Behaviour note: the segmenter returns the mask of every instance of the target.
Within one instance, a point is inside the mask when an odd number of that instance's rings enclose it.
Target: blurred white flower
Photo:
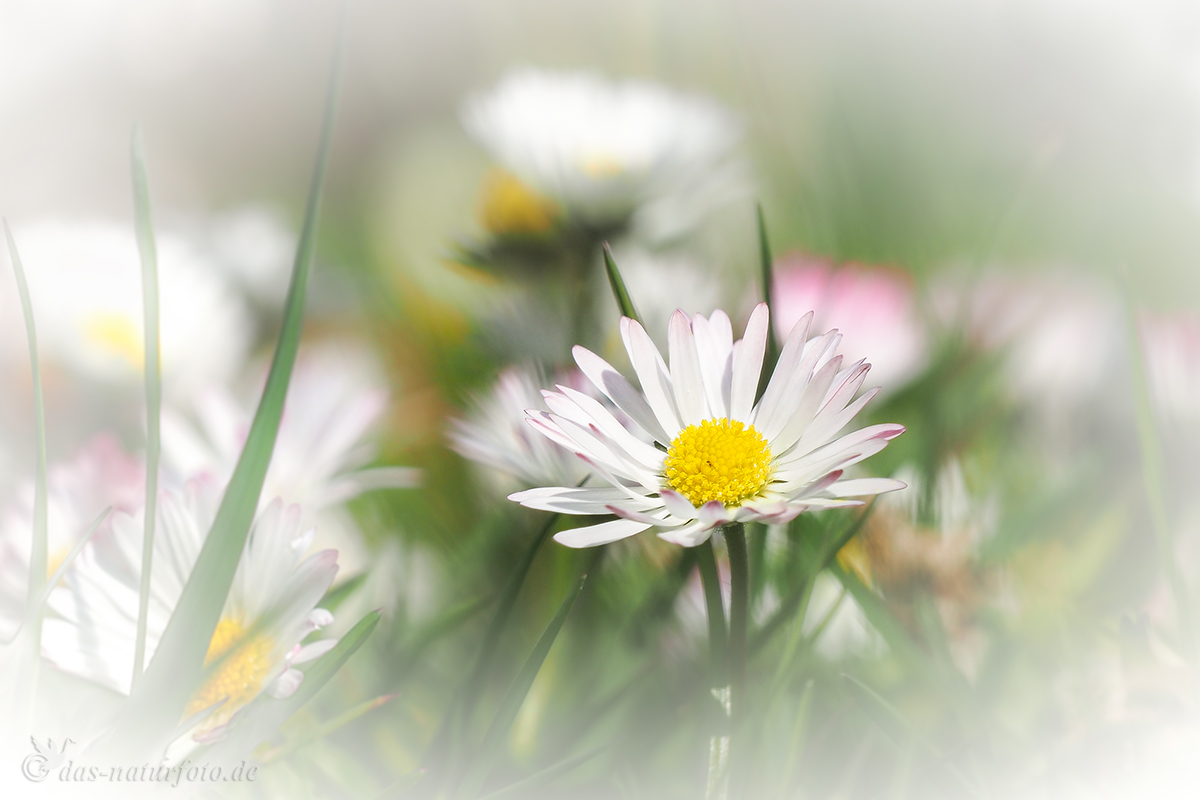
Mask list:
[[[670,318],[678,308],[686,312],[708,314],[717,308],[726,306],[730,299],[727,286],[721,275],[684,255],[658,255],[639,248],[626,247],[614,249],[614,257],[623,279],[647,330],[659,345],[666,345],[665,337],[660,342],[658,337],[668,330]],[[611,293],[605,293],[606,310],[613,308]]]
[[[329,639],[301,645],[303,638],[332,621],[330,613],[316,606],[337,573],[337,551],[326,550],[305,558],[314,533],[301,525],[301,509],[274,501],[260,513],[253,526],[219,622],[209,644],[205,663],[216,666],[190,698],[185,718],[213,709],[191,732],[197,742],[219,737],[235,712],[264,690],[274,697],[286,697],[297,689],[304,675],[292,666],[324,654],[335,642]],[[143,538],[141,515],[116,514],[109,536],[90,542],[51,596],[42,639],[44,657],[58,668],[124,694],[129,694],[134,657]],[[146,665],[150,662],[211,527],[220,498],[220,487],[210,479],[190,482],[181,494],[164,490],[159,497],[146,641]]]
[[[141,381],[143,363],[143,310],[140,260],[132,226],[107,223],[47,220],[17,228],[15,237],[29,282],[42,359],[61,365],[84,378],[111,384]],[[160,346],[164,394],[179,397],[201,386],[228,379],[240,367],[253,336],[253,321],[239,294],[223,280],[218,269],[186,240],[160,234],[157,238],[160,314]],[[0,304],[10,327],[6,335],[23,345],[24,337],[12,328],[22,322],[14,291],[5,284]]]
[[[102,435],[95,438],[69,461],[48,468],[47,521],[48,549],[47,578],[51,575],[91,525],[106,508],[131,514],[144,503],[145,471],[141,461],[124,452],[113,437]],[[27,599],[33,520],[34,488],[30,480],[19,487],[17,496],[0,518],[0,617],[5,624],[17,622],[23,613]]]
[[[262,491],[260,509],[275,499],[304,508],[305,524],[317,526],[318,545],[335,546],[342,554],[343,567],[353,570],[365,565],[366,555],[357,527],[344,504],[368,490],[414,486],[418,477],[417,470],[392,467],[364,468],[375,455],[370,432],[387,405],[387,392],[374,357],[360,346],[341,342],[329,342],[301,351],[292,377],[275,446]],[[259,393],[242,399],[226,389],[210,388],[196,395],[190,411],[195,423],[179,407],[164,406],[162,418],[162,454],[165,473],[180,483],[195,475],[211,475],[224,485],[232,474],[248,434]]]
[[[730,179],[729,157],[740,136],[740,126],[728,111],[707,98],[676,93],[664,87],[643,81],[612,82],[589,72],[558,73],[525,68],[508,73],[492,91],[468,98],[460,115],[465,128],[499,163],[539,193],[560,204],[569,216],[598,229],[621,226],[636,214],[634,224],[661,238],[676,235],[694,224]]]
[[[540,369],[532,367],[510,367],[501,372],[490,392],[472,399],[469,417],[451,419],[448,436],[455,451],[469,459],[498,471],[506,476],[524,486],[559,485],[576,485],[591,472],[587,465],[573,454],[536,432],[527,422],[527,409],[545,409],[541,388],[547,382]],[[556,383],[567,385],[577,391],[586,391],[587,382],[578,371],[573,370],[557,376]]]
[[[635,437],[595,400],[568,388],[544,394],[551,413],[530,413],[530,421],[542,434],[583,458],[610,487],[541,487],[509,496],[530,508],[580,515],[617,515],[619,519],[561,532],[554,538],[569,547],[597,546],[655,528],[668,541],[685,546],[699,545],[723,524],[749,521],[786,522],[806,510],[861,505],[857,498],[904,488],[899,481],[878,478],[842,479],[846,469],[883,449],[904,427],[881,423],[835,438],[878,390],[872,390],[855,399],[870,366],[860,362],[842,370],[842,356],[821,360],[837,347],[835,331],[808,341],[810,315],[793,328],[761,400],[755,403],[768,332],[768,311],[765,302],[754,308],[743,339],[734,343],[729,318],[719,309],[708,318],[677,313],[671,318],[669,367],[640,324],[625,317],[620,321],[623,340],[642,388],[640,392],[599,356],[577,345],[573,353],[585,376],[659,445]]]
[[[917,312],[912,280],[906,273],[894,268],[866,266],[852,263],[835,267],[827,260],[796,254],[778,259],[774,266],[773,304],[775,333],[782,340],[797,321],[810,311],[815,311],[814,324],[819,331],[835,328],[842,334],[841,349],[848,360],[870,357],[873,377],[886,389],[894,389],[913,377],[927,362],[928,348],[926,332]]]
[[[266,208],[249,207],[235,210],[212,218],[207,225],[207,242],[216,264],[257,303],[273,308],[281,308],[289,281],[297,244],[297,235],[280,215]]]

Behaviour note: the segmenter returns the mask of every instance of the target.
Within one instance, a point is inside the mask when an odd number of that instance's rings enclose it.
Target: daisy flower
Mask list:
[[[131,514],[144,503],[145,470],[141,461],[126,453],[112,436],[99,435],[68,462],[51,465],[48,471],[47,519],[48,553],[47,577],[53,574],[93,521],[108,507]],[[20,486],[16,497],[0,519],[0,616],[7,622],[16,623],[23,612],[27,597],[30,551],[34,514],[34,492],[32,481]]]
[[[727,174],[721,168],[740,136],[739,126],[727,110],[707,98],[677,94],[662,86],[640,81],[613,83],[589,72],[559,73],[524,68],[510,73],[490,92],[469,98],[460,114],[465,129],[510,173],[533,190],[516,193],[511,183],[498,183],[509,200],[520,200],[523,208],[546,208],[545,200],[558,205],[567,215],[591,227],[603,229],[625,224],[635,212],[645,211],[657,228],[683,227],[687,215],[679,199],[711,199],[713,176]],[[536,215],[521,213],[520,221],[537,220],[539,230],[551,225],[553,215],[543,211]]]
[[[517,479],[522,485],[535,486],[549,483],[576,484],[590,473],[588,466],[549,440],[533,431],[525,421],[526,409],[542,405],[541,386],[545,383],[541,371],[535,368],[510,367],[500,374],[490,392],[473,400],[469,417],[450,419],[449,438],[453,449],[466,458]],[[579,372],[572,371],[561,376],[562,382],[576,390],[586,391],[587,382]]]
[[[47,220],[18,228],[16,236],[30,286],[43,358],[84,379],[106,385],[135,385],[143,379],[143,313],[140,260],[133,229],[109,223]],[[159,276],[160,338],[163,387],[166,396],[182,396],[208,383],[226,380],[241,366],[254,334],[254,321],[241,296],[221,275],[219,269],[188,240],[170,235],[157,236]],[[19,326],[22,317],[14,295],[0,297],[3,324]],[[23,334],[15,333],[11,338],[23,343]]]
[[[724,524],[754,521],[785,523],[805,510],[860,505],[856,498],[904,488],[900,481],[882,478],[845,479],[845,470],[878,451],[905,430],[901,425],[880,423],[834,438],[878,391],[874,389],[855,399],[870,366],[861,361],[843,368],[836,330],[808,341],[811,313],[794,326],[760,402],[755,403],[769,328],[766,303],[755,307],[742,339],[734,343],[729,317],[719,309],[708,318],[677,311],[669,324],[669,365],[638,322],[622,317],[621,335],[642,388],[640,392],[608,363],[585,348],[574,347],[576,363],[593,384],[654,441],[652,445],[626,430],[600,403],[566,386],[545,394],[549,413],[530,412],[530,423],[544,435],[581,457],[610,486],[538,488],[513,494],[509,498],[531,508],[581,515],[617,515],[617,519],[558,533],[555,538],[565,546],[584,547],[606,544],[653,528],[663,539],[685,546],[699,545]]]
[[[302,528],[300,508],[275,501],[259,515],[250,534],[221,617],[209,643],[206,663],[211,669],[188,703],[184,718],[212,709],[192,732],[197,741],[218,737],[236,712],[263,691],[274,697],[286,697],[295,691],[304,676],[293,665],[319,656],[335,644],[331,639],[300,645],[305,636],[333,621],[330,613],[316,606],[337,573],[337,552],[326,550],[305,558],[314,532]],[[42,640],[44,657],[58,668],[123,694],[129,694],[135,647],[143,534],[141,515],[116,514],[109,535],[89,543],[63,581],[51,594]],[[221,495],[214,481],[190,481],[181,495],[167,490],[160,495],[146,640],[146,665],[150,662],[211,527]]]
[[[297,504],[304,508],[306,526],[317,526],[318,539],[336,547],[353,570],[367,556],[356,526],[344,506],[347,501],[373,489],[409,487],[417,483],[417,470],[395,467],[365,468],[376,453],[369,435],[386,408],[388,397],[372,355],[362,348],[335,341],[303,350],[292,377],[272,457],[262,492],[262,507],[277,498],[288,505]],[[224,484],[232,474],[249,431],[258,396],[242,398],[225,389],[210,388],[196,396],[191,415],[184,415],[176,406],[164,406],[162,421],[162,448],[164,470],[181,484],[194,475],[211,475]]]

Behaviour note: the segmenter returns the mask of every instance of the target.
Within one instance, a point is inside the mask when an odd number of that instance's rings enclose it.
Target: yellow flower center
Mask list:
[[[257,695],[270,669],[270,657],[274,645],[269,637],[258,635],[247,638],[247,628],[237,619],[221,618],[211,639],[205,660],[206,668],[218,662],[203,684],[193,695],[184,714],[186,718],[224,701],[210,719],[226,719],[235,711]]]
[[[672,442],[664,463],[664,475],[670,487],[685,497],[697,508],[716,499],[729,508],[758,494],[769,480],[771,454],[767,441],[754,427],[725,418],[715,418],[684,428]]]
[[[140,370],[144,361],[144,347],[140,331],[133,321],[119,314],[107,313],[97,313],[92,315],[83,322],[83,334],[86,339],[105,351],[121,358],[134,368]]]
[[[482,190],[481,215],[482,224],[492,234],[538,235],[548,232],[557,220],[558,210],[553,202],[539,194],[512,174],[501,170],[493,170],[485,180]]]

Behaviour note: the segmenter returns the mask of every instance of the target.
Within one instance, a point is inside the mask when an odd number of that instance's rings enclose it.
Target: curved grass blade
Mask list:
[[[603,256],[607,274],[613,294],[622,315],[629,318],[642,323],[642,318],[638,313],[613,257],[610,247],[606,242],[603,246]]]
[[[502,789],[485,795],[481,800],[524,800],[530,797],[530,792],[543,786],[561,776],[569,773],[577,767],[591,760],[609,748],[612,745],[603,745],[578,755],[564,759],[522,780]]]
[[[253,520],[272,453],[301,334],[307,281],[314,255],[317,223],[333,128],[345,47],[345,19],[344,13],[325,108],[323,125],[304,221],[285,304],[282,327],[267,381],[244,447],[194,567],[147,670],[131,698],[113,741],[136,755],[149,749],[178,723],[188,699],[203,674],[203,661],[226,599]]]
[[[555,617],[547,627],[507,692],[455,796],[459,798],[474,798],[478,796],[497,756],[530,689],[586,580],[585,574],[567,595]]]
[[[34,406],[34,427],[36,455],[34,508],[34,518],[27,599],[27,608],[32,609],[37,605],[36,600],[45,586],[48,566],[47,493],[47,469],[46,436],[43,393],[36,330],[31,300],[26,277],[11,229],[5,219],[4,228],[9,253],[17,285],[26,331],[30,359]],[[34,633],[35,653],[40,649],[40,623]]]
[[[145,645],[155,532],[158,470],[160,451],[161,373],[157,255],[151,218],[149,193],[144,146],[140,128],[134,127],[131,144],[131,159],[134,196],[136,235],[141,263],[143,296],[144,381],[147,426],[146,437],[146,471],[143,546],[134,660],[131,686],[136,687],[141,677],[145,658]]]
[[[346,633],[331,650],[311,663],[304,671],[304,678],[299,687],[291,696],[284,699],[275,699],[262,694],[245,709],[245,713],[232,730],[229,737],[218,744],[211,750],[211,758],[218,762],[224,754],[230,758],[251,750],[273,733],[328,683],[345,662],[358,650],[374,630],[382,613],[375,610],[367,614]]]

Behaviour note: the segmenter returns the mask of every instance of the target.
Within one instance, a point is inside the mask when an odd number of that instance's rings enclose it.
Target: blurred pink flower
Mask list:
[[[910,379],[921,369],[927,358],[927,334],[916,312],[914,290],[910,277],[900,269],[848,263],[835,267],[831,261],[802,254],[791,254],[776,260],[773,301],[777,337],[784,339],[798,320],[809,311],[815,311],[813,330],[838,329],[842,335],[841,348],[848,362],[869,357],[875,381],[886,389],[893,389]]]
[[[1166,420],[1174,422],[1193,423],[1200,420],[1200,316],[1190,310],[1171,314],[1154,314],[1144,313],[1139,317],[1138,324],[1148,387],[1152,401]]]

